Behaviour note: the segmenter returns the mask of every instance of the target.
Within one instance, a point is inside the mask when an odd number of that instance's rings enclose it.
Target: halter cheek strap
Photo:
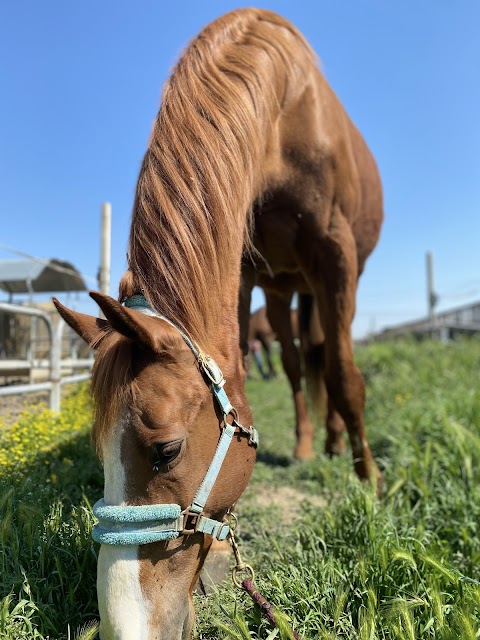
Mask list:
[[[224,416],[224,426],[212,460],[204,478],[190,506],[184,511],[178,504],[130,505],[106,505],[102,498],[93,506],[93,511],[99,522],[94,528],[92,534],[93,539],[99,543],[113,545],[138,545],[174,539],[181,535],[187,535],[199,532],[208,534],[219,540],[225,540],[230,529],[228,523],[215,520],[203,515],[203,510],[220,471],[234,434],[239,432],[249,435],[249,443],[257,448],[258,442],[258,433],[254,427],[247,428],[239,423],[237,412],[231,404],[224,389],[225,380],[219,367],[211,357],[203,353],[189,337],[167,318],[152,309],[143,295],[136,295],[126,299],[125,306],[153,317],[161,318],[177,329],[195,356],[200,368],[211,383],[212,392]],[[228,415],[234,416],[231,425],[226,420]]]

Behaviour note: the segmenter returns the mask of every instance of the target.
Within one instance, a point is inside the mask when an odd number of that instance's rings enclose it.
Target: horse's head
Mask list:
[[[97,411],[93,435],[104,465],[105,494],[95,513],[100,520],[95,536],[102,544],[99,555],[97,583],[102,640],[142,640],[146,639],[181,640],[189,638],[193,622],[192,591],[213,537],[224,538],[228,529],[221,525],[224,514],[236,502],[248,482],[255,456],[251,432],[239,425],[235,411],[226,418],[231,402],[236,406],[242,421],[250,421],[250,414],[237,370],[238,352],[232,354],[231,363],[218,353],[212,353],[228,376],[227,397],[212,362],[172,325],[167,320],[131,309],[102,294],[91,294],[105,314],[106,321],[72,311],[55,301],[58,310],[67,323],[97,351],[91,384]]]

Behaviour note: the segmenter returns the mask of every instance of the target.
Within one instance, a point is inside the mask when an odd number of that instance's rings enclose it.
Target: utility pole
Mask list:
[[[433,273],[433,258],[431,252],[427,252],[426,257],[427,286],[427,295],[428,315],[430,327],[430,330],[432,330],[434,326],[435,317],[434,316],[434,309],[438,302],[438,297],[434,290]]]
[[[110,289],[111,248],[111,204],[107,202],[102,204],[101,217],[101,234],[100,257],[100,264],[98,274],[98,284],[100,292],[109,295]]]

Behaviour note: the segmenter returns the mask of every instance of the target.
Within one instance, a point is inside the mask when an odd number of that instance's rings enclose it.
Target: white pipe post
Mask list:
[[[102,204],[101,219],[101,236],[100,259],[99,275],[98,276],[100,292],[109,295],[110,289],[111,250],[111,204],[107,202]]]
[[[101,221],[101,242],[100,261],[99,284],[100,292],[108,295],[110,287],[111,248],[111,204],[107,202],[102,204]]]

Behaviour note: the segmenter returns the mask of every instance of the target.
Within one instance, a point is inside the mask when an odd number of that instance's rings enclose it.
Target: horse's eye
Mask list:
[[[164,442],[160,442],[151,446],[151,454],[154,471],[159,471],[167,466],[175,460],[181,451],[183,440],[176,440],[178,441]]]

